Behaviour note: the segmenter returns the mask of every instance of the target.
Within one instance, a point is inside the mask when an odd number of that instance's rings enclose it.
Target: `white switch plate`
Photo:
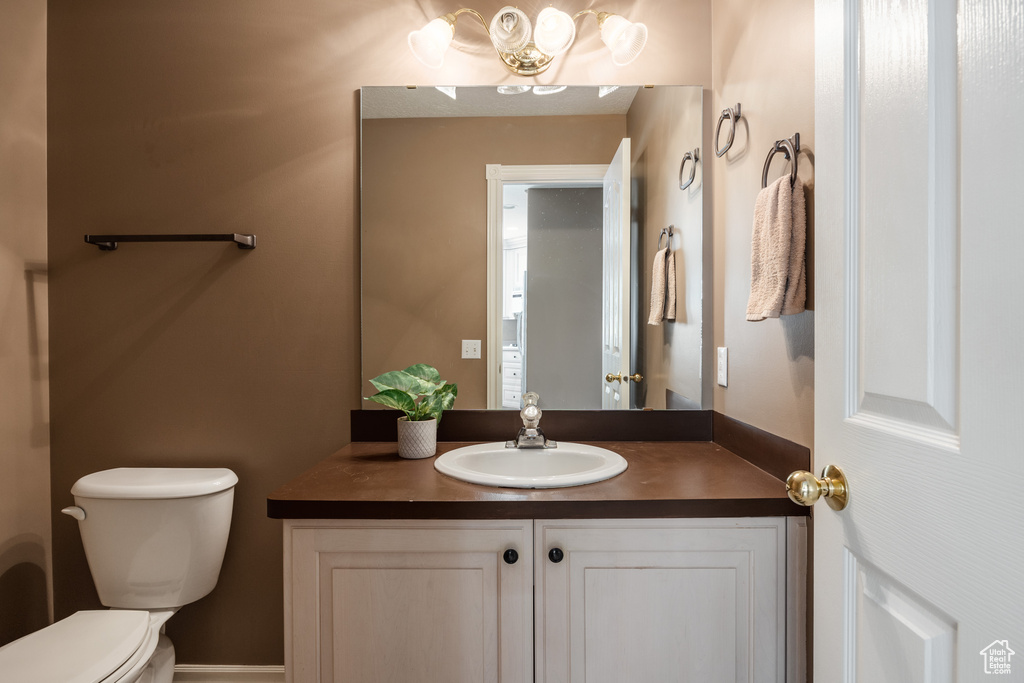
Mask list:
[[[481,340],[462,340],[462,359],[481,359]]]
[[[727,387],[728,368],[728,358],[727,347],[718,347],[717,350],[718,355],[717,374],[717,382],[719,386]]]

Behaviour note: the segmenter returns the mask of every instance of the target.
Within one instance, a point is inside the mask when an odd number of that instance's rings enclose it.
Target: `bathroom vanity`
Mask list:
[[[585,486],[540,490],[494,488],[462,482],[436,473],[431,460],[399,460],[394,442],[354,442],[270,495],[269,516],[284,519],[286,667],[291,681],[587,681],[803,681],[805,668],[806,510],[788,501],[782,481],[722,445],[709,441],[600,441],[628,459],[629,469],[613,479]],[[466,443],[438,442],[439,454]]]

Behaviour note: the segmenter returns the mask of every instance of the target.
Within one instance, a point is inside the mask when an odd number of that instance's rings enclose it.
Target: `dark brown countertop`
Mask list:
[[[605,441],[592,443],[620,453],[630,465],[624,473],[606,481],[579,486],[551,489],[517,489],[482,486],[452,479],[433,470],[434,457],[421,460],[401,460],[394,442],[354,442],[268,495],[268,515],[273,518],[474,519],[804,516],[810,511],[789,501],[782,481],[712,441]],[[438,454],[466,445],[470,442],[438,442]]]

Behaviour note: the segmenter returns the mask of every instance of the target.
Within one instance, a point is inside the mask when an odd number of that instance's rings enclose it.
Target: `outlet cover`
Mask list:
[[[718,359],[717,368],[717,384],[723,387],[727,387],[728,369],[727,371],[728,359],[727,347],[718,347],[717,350]]]

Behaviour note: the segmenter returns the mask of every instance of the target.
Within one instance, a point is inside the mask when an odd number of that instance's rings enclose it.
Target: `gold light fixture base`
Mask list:
[[[539,75],[547,70],[554,58],[538,50],[532,41],[522,49],[515,53],[505,53],[495,50],[506,67],[514,74],[527,77]]]

